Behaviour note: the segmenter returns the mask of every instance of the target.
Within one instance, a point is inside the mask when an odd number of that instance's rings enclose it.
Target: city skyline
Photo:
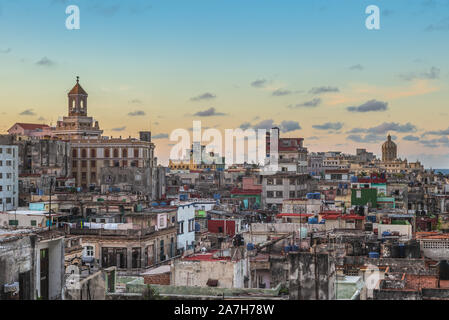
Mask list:
[[[449,168],[449,146],[447,118],[448,85],[447,38],[448,26],[442,9],[449,8],[448,1],[376,2],[381,10],[381,30],[371,31],[364,27],[366,0],[356,3],[349,1],[328,4],[323,2],[303,3],[287,1],[280,5],[272,1],[258,2],[248,1],[236,7],[236,2],[202,1],[191,2],[181,1],[130,1],[125,4],[117,2],[53,0],[27,4],[29,10],[23,11],[24,1],[0,1],[0,66],[4,77],[0,77],[2,118],[0,128],[3,133],[16,122],[56,124],[57,118],[66,115],[66,95],[77,75],[89,95],[89,115],[98,120],[106,136],[138,136],[138,131],[151,129],[159,161],[166,164],[171,143],[166,137],[176,128],[191,128],[193,120],[201,120],[204,127],[214,127],[218,129],[279,126],[284,137],[302,136],[310,152],[341,150],[346,153],[354,153],[356,148],[365,148],[379,156],[382,143],[390,133],[398,145],[398,156],[412,161],[419,160],[428,168]],[[81,13],[81,29],[69,31],[65,27],[65,7],[71,4],[79,5]]]

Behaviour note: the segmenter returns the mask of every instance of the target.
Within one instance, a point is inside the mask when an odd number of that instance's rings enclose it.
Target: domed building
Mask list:
[[[392,141],[391,136],[392,135],[388,135],[387,140],[382,146],[382,161],[385,162],[389,162],[393,161],[397,159],[397,145]]]

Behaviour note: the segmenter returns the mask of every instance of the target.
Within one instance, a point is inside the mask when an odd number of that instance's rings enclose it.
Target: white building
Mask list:
[[[178,224],[177,241],[177,249],[184,251],[194,250],[195,232],[195,207],[194,203],[188,202],[184,203],[178,203],[177,220]]]
[[[18,146],[6,145],[0,145],[0,210],[2,211],[13,210],[17,207],[18,203]]]

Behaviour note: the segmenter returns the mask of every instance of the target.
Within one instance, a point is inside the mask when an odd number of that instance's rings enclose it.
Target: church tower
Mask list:
[[[68,116],[87,116],[87,99],[88,95],[79,83],[79,77],[77,76],[76,84],[68,94]]]
[[[87,102],[88,94],[81,86],[79,82],[79,77],[77,77],[75,86],[70,91],[68,94],[68,115],[58,120],[54,133],[58,137],[65,140],[82,139],[93,139],[100,138],[103,132],[99,127],[99,123],[87,115]]]

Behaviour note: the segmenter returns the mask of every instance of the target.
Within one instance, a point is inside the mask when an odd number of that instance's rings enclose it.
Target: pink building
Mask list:
[[[20,135],[32,137],[38,137],[53,136],[53,128],[45,124],[40,124],[20,123],[15,123],[9,130],[8,128],[8,133],[12,135]]]

